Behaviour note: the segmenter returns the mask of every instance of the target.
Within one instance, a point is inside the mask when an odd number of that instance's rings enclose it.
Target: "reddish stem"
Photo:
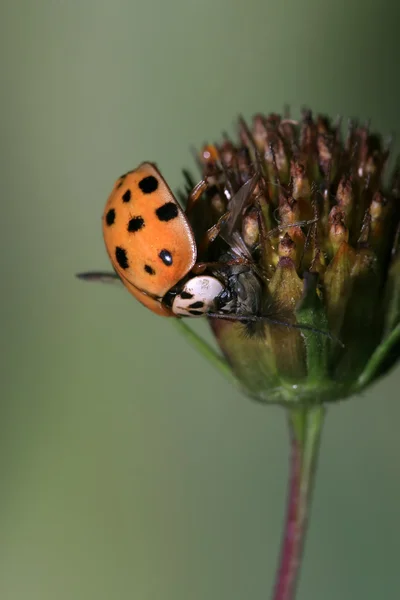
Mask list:
[[[306,533],[318,452],[324,410],[320,407],[291,412],[289,418],[291,450],[288,497],[284,531],[280,557],[273,596],[273,600],[294,600],[296,592]]]

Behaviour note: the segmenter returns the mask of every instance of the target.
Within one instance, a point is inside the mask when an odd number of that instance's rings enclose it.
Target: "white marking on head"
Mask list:
[[[197,276],[188,280],[184,285],[182,289],[176,296],[172,304],[172,310],[174,314],[178,315],[191,317],[202,316],[208,312],[212,312],[215,308],[215,298],[223,291],[224,287],[220,281],[214,277],[210,276]]]

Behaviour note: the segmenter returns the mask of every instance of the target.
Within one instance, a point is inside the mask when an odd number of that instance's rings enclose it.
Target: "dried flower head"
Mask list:
[[[206,263],[226,266],[213,269],[225,282],[232,301],[219,308],[231,307],[229,314],[223,317],[213,314],[209,322],[222,351],[247,394],[263,402],[290,404],[302,402],[325,402],[341,399],[359,391],[394,365],[400,354],[400,178],[398,168],[385,186],[384,172],[389,156],[389,145],[366,127],[350,121],[346,137],[342,139],[340,119],[335,122],[319,115],[315,120],[309,110],[304,110],[300,122],[274,114],[254,116],[251,128],[240,118],[238,140],[234,142],[227,136],[218,144],[205,145],[196,156],[203,177],[210,185],[191,216],[192,225],[199,238],[207,227],[215,228],[215,241],[203,248],[201,259]],[[187,188],[181,199],[185,199],[193,184],[187,173]]]

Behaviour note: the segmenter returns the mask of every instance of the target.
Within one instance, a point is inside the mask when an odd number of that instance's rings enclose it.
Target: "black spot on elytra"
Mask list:
[[[184,299],[191,299],[193,298],[193,294],[190,293],[185,291],[182,291],[180,295],[181,298]]]
[[[121,187],[125,180],[128,175],[134,172],[134,170],[130,170],[119,177],[118,182],[116,186],[117,190],[118,189]]]
[[[204,302],[200,301],[197,301],[189,305],[189,308],[194,309],[203,308],[204,306]]]
[[[159,256],[163,262],[166,266],[171,266],[173,262],[173,259],[171,254],[168,250],[164,249],[160,251]]]
[[[167,202],[155,211],[157,216],[159,220],[167,222],[177,217],[178,215],[178,209],[177,205],[173,202]]]
[[[115,220],[115,210],[112,208],[107,212],[106,217],[106,224],[109,226],[113,225]]]
[[[155,275],[155,271],[151,266],[146,264],[144,267],[145,272],[149,274],[150,275]]]
[[[133,217],[129,220],[127,230],[132,233],[136,232],[143,228],[145,224],[144,219],[140,216],[137,216]]]
[[[141,190],[144,194],[148,194],[152,193],[157,190],[158,186],[158,181],[153,175],[145,177],[144,178],[140,180],[138,185]]]
[[[127,175],[127,173],[123,175],[119,178],[118,184],[117,182],[116,188],[119,189],[122,185]]]
[[[196,316],[201,316],[205,314],[201,311],[195,310],[189,310],[188,312],[193,315]]]
[[[127,269],[129,266],[126,250],[121,247],[117,246],[115,250],[115,256],[117,261],[119,265],[122,269]]]
[[[131,193],[130,189],[127,189],[125,193],[123,194],[122,199],[124,203],[126,203],[130,201],[131,197]]]

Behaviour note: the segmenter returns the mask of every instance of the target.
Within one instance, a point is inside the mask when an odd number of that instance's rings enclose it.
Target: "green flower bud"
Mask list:
[[[224,356],[247,394],[262,402],[288,405],[336,401],[358,392],[393,367],[400,355],[400,176],[397,170],[387,185],[383,176],[389,153],[381,138],[355,123],[350,123],[346,138],[342,140],[340,122],[333,124],[327,117],[319,116],[315,121],[310,111],[304,111],[300,122],[274,114],[254,116],[251,128],[241,118],[237,145],[230,140],[209,147],[200,154],[202,176],[212,178],[215,183],[206,193],[210,202],[203,206],[218,206],[219,214],[229,224],[229,214],[235,213],[235,239],[221,235],[227,245],[217,241],[209,247],[202,260],[219,261],[228,248],[238,256],[247,256],[248,273],[243,280],[246,289],[246,278],[256,278],[260,296],[247,322],[240,306],[229,319],[209,318],[209,323]],[[238,192],[253,176],[258,177],[249,198],[238,209],[235,204]]]

